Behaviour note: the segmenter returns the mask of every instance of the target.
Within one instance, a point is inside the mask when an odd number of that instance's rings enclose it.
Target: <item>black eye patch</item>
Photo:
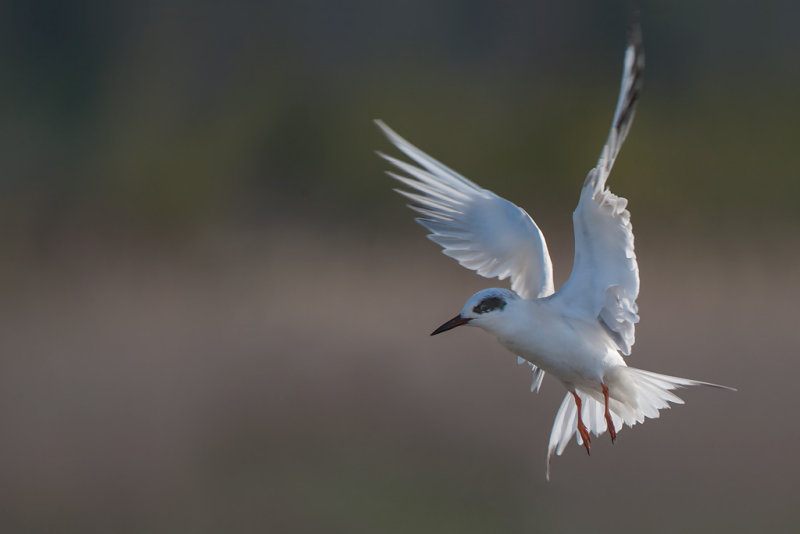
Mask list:
[[[480,314],[488,312],[497,309],[503,309],[507,303],[501,298],[497,297],[490,297],[483,300],[477,305],[473,308],[473,312]]]

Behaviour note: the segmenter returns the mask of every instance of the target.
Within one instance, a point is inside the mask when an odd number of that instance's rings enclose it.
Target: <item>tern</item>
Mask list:
[[[630,32],[625,54],[620,93],[607,140],[595,167],[586,176],[573,217],[575,240],[574,265],[569,279],[558,291],[554,290],[552,265],[544,235],[527,212],[513,203],[481,187],[413,146],[381,121],[375,121],[390,142],[417,165],[377,152],[401,173],[386,171],[390,176],[409,189],[394,189],[414,203],[408,206],[422,216],[415,220],[430,232],[428,238],[443,247],[443,253],[486,278],[510,279],[512,289],[488,288],[469,297],[459,314],[432,332],[432,336],[463,325],[478,327],[492,334],[523,363],[528,363],[534,372],[531,390],[539,390],[546,372],[552,374],[568,390],[555,417],[546,458],[546,479],[550,479],[550,465],[553,455],[561,455],[572,436],[591,453],[590,433],[599,436],[607,430],[613,443],[623,424],[631,426],[648,418],[659,418],[659,410],[684,402],[671,390],[700,385],[731,389],[711,383],[660,374],[627,366],[624,356],[630,355],[639,318],[636,302],[639,291],[639,276],[627,200],[612,193],[605,184],[632,122],[641,87],[644,62],[641,34],[635,26]]]

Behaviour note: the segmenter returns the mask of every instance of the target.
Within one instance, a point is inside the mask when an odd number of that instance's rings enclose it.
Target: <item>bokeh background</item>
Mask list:
[[[0,2],[0,529],[4,532],[710,532],[790,531],[797,527],[797,411],[800,191],[797,167],[800,76],[800,5],[790,2],[646,3],[641,14],[647,58],[645,87],[634,126],[609,184],[630,201],[642,278],[641,317],[631,365],[739,387],[739,393],[702,389],[683,392],[688,404],[621,435],[616,445],[598,438],[590,458],[574,444],[553,464],[553,481],[544,481],[545,446],[563,387],[548,378],[539,396],[529,392],[530,373],[485,333],[469,328],[431,339],[427,333],[457,312],[471,292],[497,284],[461,269],[422,236],[372,151],[393,151],[370,121],[380,117],[421,148],[530,211],[548,238],[559,284],[569,275],[572,254],[571,215],[583,178],[601,150],[616,99],[628,14],[623,2],[356,2]]]

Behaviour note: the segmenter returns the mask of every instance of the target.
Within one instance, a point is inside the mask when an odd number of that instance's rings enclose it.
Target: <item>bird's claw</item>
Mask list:
[[[590,435],[588,431],[582,423],[578,425],[578,430],[588,455],[591,455],[591,444]]]

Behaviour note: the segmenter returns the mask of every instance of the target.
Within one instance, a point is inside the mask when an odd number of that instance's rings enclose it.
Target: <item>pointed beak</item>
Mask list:
[[[464,318],[459,314],[439,327],[430,334],[431,336],[436,335],[454,328],[468,323],[472,319],[468,318]]]

